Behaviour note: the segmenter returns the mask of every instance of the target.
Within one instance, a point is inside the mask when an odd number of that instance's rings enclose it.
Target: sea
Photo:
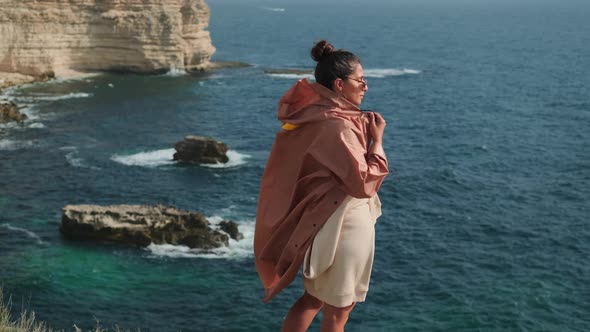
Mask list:
[[[58,80],[5,90],[0,99],[16,101],[30,118],[21,124],[0,124],[0,286],[16,320],[21,310],[34,311],[37,319],[56,329],[88,331],[96,327],[148,331],[278,331],[290,306],[303,292],[300,278],[268,304],[262,304],[263,290],[255,270],[252,245],[259,185],[274,138],[281,124],[276,118],[278,99],[299,79],[310,78],[315,64],[308,54],[315,41],[326,38],[337,48],[347,49],[360,56],[369,88],[361,108],[378,112],[388,121],[383,141],[391,169],[379,192],[384,212],[377,222],[375,258],[367,300],[354,308],[345,331],[523,331],[590,332],[590,1],[552,1],[422,0],[364,1],[208,0],[211,12],[209,31],[216,49],[213,61],[240,61],[251,66],[190,74],[176,69],[160,76],[106,73],[72,80]],[[59,232],[63,206],[70,204],[164,204],[202,213],[214,224],[222,220],[235,220],[245,238],[221,249],[205,252],[168,244],[137,248],[99,242],[67,241]],[[173,162],[174,144],[188,135],[207,135],[228,144],[229,164],[189,167]],[[313,322],[309,331],[319,331],[321,314]]]

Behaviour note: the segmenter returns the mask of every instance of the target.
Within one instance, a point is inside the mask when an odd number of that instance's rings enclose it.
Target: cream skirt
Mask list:
[[[304,289],[310,294],[324,302],[336,307],[346,307],[355,302],[364,302],[369,285],[374,253],[374,225],[377,219],[381,214],[381,203],[377,195],[370,198],[360,199],[348,196],[341,205],[330,217],[315,237],[312,244],[305,254],[303,266],[303,277]]]

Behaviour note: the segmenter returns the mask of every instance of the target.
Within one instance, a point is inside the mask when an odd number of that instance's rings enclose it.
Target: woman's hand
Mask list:
[[[372,138],[374,143],[382,143],[382,139],[386,123],[382,116],[376,112],[369,112],[369,133]]]

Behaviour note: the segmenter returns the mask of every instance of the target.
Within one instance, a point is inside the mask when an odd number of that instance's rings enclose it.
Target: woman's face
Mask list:
[[[336,88],[341,94],[345,98],[350,102],[357,106],[360,106],[365,93],[368,89],[361,64],[356,64],[352,73],[347,77],[336,82]]]

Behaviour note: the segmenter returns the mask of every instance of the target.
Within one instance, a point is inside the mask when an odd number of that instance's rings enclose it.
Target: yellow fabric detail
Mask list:
[[[287,130],[293,130],[297,128],[299,126],[297,125],[296,125],[288,123],[284,123],[282,127],[282,129]]]

